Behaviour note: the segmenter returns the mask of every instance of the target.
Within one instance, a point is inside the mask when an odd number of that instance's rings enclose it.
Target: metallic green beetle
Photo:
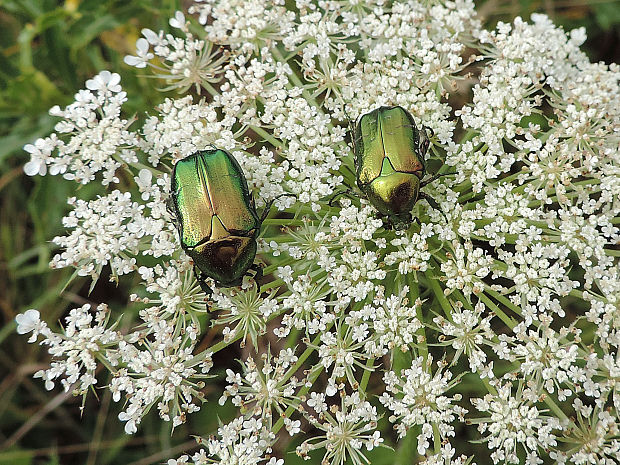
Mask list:
[[[353,130],[353,137],[356,173],[358,187],[382,216],[386,217],[389,223],[395,225],[408,225],[412,220],[411,210],[420,197],[427,200],[432,207],[441,211],[436,201],[426,194],[420,189],[440,176],[436,175],[425,181],[421,181],[425,173],[424,157],[428,149],[430,141],[425,128],[418,130],[410,113],[400,106],[382,106],[361,116]]]
[[[221,149],[211,149],[197,152],[177,162],[172,172],[171,192],[169,207],[179,233],[182,248],[192,258],[197,279],[203,290],[210,294],[211,290],[205,281],[205,276],[213,279],[222,287],[238,286],[249,269],[255,269],[257,278],[262,275],[261,268],[254,264],[257,247],[256,239],[271,204],[267,206],[261,218],[258,217],[252,196],[249,191],[243,171],[233,156]]]

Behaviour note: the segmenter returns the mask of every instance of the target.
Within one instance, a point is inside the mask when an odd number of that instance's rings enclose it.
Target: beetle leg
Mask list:
[[[268,202],[267,203],[263,212],[260,219],[260,223],[262,224],[262,223],[267,217],[273,204],[277,199],[281,197],[287,196],[298,197],[294,194],[290,193],[284,193],[277,196],[272,200]]]
[[[166,200],[165,202],[167,211],[171,219],[171,222],[177,230],[178,231],[180,231],[180,227],[175,208],[174,201],[172,195],[169,195]]]
[[[348,127],[349,138],[349,142],[345,141],[353,153],[355,154],[355,147],[356,143],[355,136],[355,123],[351,119],[346,111],[346,104],[343,103],[343,110],[348,121],[347,125]],[[357,170],[357,159],[354,154],[353,161],[355,169]]]
[[[419,197],[424,199],[428,202],[430,206],[441,213],[447,221],[449,220],[441,208],[437,201],[427,194],[423,192],[419,192]]]
[[[384,228],[387,230],[400,229],[398,228],[397,228],[395,223],[389,216],[385,215],[380,212],[376,211],[375,214],[376,218],[381,220],[383,223]]]
[[[354,123],[348,114],[346,110],[346,104],[342,101],[343,107],[343,111],[348,121],[347,123],[348,127],[349,135],[350,135],[351,143],[354,144]]]
[[[353,152],[354,154],[355,152],[355,146],[357,141],[355,139],[355,126],[354,124],[350,119],[348,125],[349,137],[350,141],[348,145],[349,145]],[[355,162],[355,156],[354,158],[354,164]]]
[[[260,219],[260,224],[262,224],[267,217],[270,211],[273,201],[271,201],[266,204],[265,209],[264,209]]]
[[[255,271],[254,279],[258,286],[258,282],[263,276],[263,267],[261,264],[257,264],[255,263],[249,268]]]
[[[430,178],[426,180],[421,182],[420,186],[421,188],[429,184],[435,180],[443,176],[452,175],[457,173],[455,172],[449,172],[451,173],[446,173],[436,174],[434,175]]]
[[[432,138],[436,135],[435,134],[434,130],[430,127],[426,126],[422,126],[422,128],[427,132],[427,136],[430,138]]]
[[[194,274],[199,285],[205,294],[209,297],[213,294],[213,290],[210,288],[202,274],[197,268],[195,265],[193,269],[194,270]]]
[[[342,195],[353,196],[357,198],[356,192],[349,188],[347,188],[343,190],[334,194],[328,202],[329,206],[332,207],[333,205],[334,200],[338,197]]]
[[[176,216],[175,211],[173,198],[171,194],[169,194],[165,201],[167,211],[169,215],[173,218]]]

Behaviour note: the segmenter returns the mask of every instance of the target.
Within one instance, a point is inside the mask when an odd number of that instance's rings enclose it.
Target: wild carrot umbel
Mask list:
[[[97,280],[105,266],[115,280],[138,272],[143,285],[128,305],[138,305],[140,321],[129,332],[121,332],[105,304],[73,309],[60,332],[53,332],[33,309],[18,317],[18,331],[49,347],[53,365],[37,374],[51,390],[57,382],[84,395],[97,384],[96,367],[112,372],[112,398],[124,406],[119,418],[131,435],[150,409],[175,427],[187,421],[191,413],[231,401],[238,415],[214,432],[197,431],[203,449],[167,463],[284,464],[287,448],[319,464],[370,463],[376,447],[411,447],[425,464],[465,464],[468,456],[497,463],[615,463],[620,454],[618,413],[620,409],[620,270],[618,263],[620,195],[620,67],[590,63],[579,47],[586,38],[583,29],[566,32],[541,15],[483,30],[470,0],[393,2],[196,0],[186,16],[179,11],[170,21],[172,33],[145,31],[127,64],[151,70],[159,85],[180,91],[178,98],[165,98],[139,127],[122,109],[126,99],[117,74],[104,71],[91,80],[66,109],[51,109],[60,119],[55,133],[24,147],[32,155],[24,170],[30,175],[59,175],[83,184],[100,182],[108,192],[95,199],[68,199],[74,210],[64,219],[68,235],[52,239],[63,249],[51,262]],[[259,208],[274,200],[276,209],[264,223],[258,253],[264,276],[258,283],[247,277],[240,288],[216,288],[207,303],[166,209],[172,166],[180,159],[211,146],[229,151],[241,165]],[[444,175],[424,188],[438,201],[440,212],[421,199],[413,206],[414,221],[404,229],[392,229],[368,202],[356,195],[356,170],[347,130],[351,119],[384,105],[400,105],[432,133],[428,164]],[[215,354],[225,350],[234,355],[214,369]],[[354,193],[329,205],[334,193],[346,187]],[[478,439],[478,449],[470,448],[462,437]],[[206,404],[206,392],[220,391]]]

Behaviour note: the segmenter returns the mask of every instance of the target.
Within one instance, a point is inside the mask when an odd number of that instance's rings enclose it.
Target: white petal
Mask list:
[[[183,13],[179,11],[175,12],[175,17],[170,19],[169,23],[172,27],[182,29],[185,25],[185,18]]]
[[[155,45],[159,43],[159,36],[153,31],[147,28],[143,28],[141,32],[149,43]]]
[[[136,45],[137,52],[138,56],[144,56],[147,54],[150,47],[149,43],[146,38],[141,38],[137,40]]]
[[[100,77],[103,82],[104,83],[108,84],[111,80],[112,74],[111,72],[107,70],[104,70],[99,73],[98,77]],[[97,77],[96,75],[95,80]]]
[[[148,169],[141,169],[139,173],[139,176],[140,182],[147,185],[151,183],[152,177],[152,172]]]
[[[49,109],[49,114],[53,116],[63,116],[64,114],[64,113],[58,105],[56,105]]]
[[[38,324],[40,320],[40,312],[34,309],[28,309],[25,313],[17,315],[15,319],[17,323],[17,334],[24,334],[30,332],[34,330]]]
[[[127,65],[132,66],[138,68],[143,68],[147,67],[145,62],[142,58],[134,56],[128,55],[124,57],[124,61]]]
[[[108,83],[110,87],[115,86],[117,86],[120,82],[121,78],[119,74],[117,73],[112,73],[110,76]]]
[[[46,174],[46,166],[41,160],[37,159],[32,159],[24,165],[24,173],[29,176],[41,175],[42,176]]]
[[[99,76],[95,76],[95,78],[87,80],[85,84],[87,89],[92,90],[98,90],[100,87],[100,80]]]

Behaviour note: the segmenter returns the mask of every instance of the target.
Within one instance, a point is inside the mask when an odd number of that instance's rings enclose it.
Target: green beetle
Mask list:
[[[198,281],[204,291],[210,294],[211,290],[205,281],[205,276],[215,280],[219,286],[226,287],[238,286],[249,269],[256,270],[256,280],[263,274],[261,268],[254,264],[257,247],[257,238],[261,225],[269,211],[271,202],[259,218],[243,172],[239,164],[232,155],[221,149],[211,149],[197,152],[177,162],[173,169],[169,202],[169,209],[179,233],[182,249],[194,260],[194,270]]]
[[[382,216],[386,217],[389,223],[397,226],[410,224],[412,220],[411,209],[420,198],[427,200],[432,207],[441,211],[437,202],[420,189],[441,175],[436,175],[423,182],[425,168],[424,157],[428,149],[430,141],[425,128],[418,130],[410,113],[400,106],[382,106],[361,116],[352,132],[354,150],[357,186]]]

